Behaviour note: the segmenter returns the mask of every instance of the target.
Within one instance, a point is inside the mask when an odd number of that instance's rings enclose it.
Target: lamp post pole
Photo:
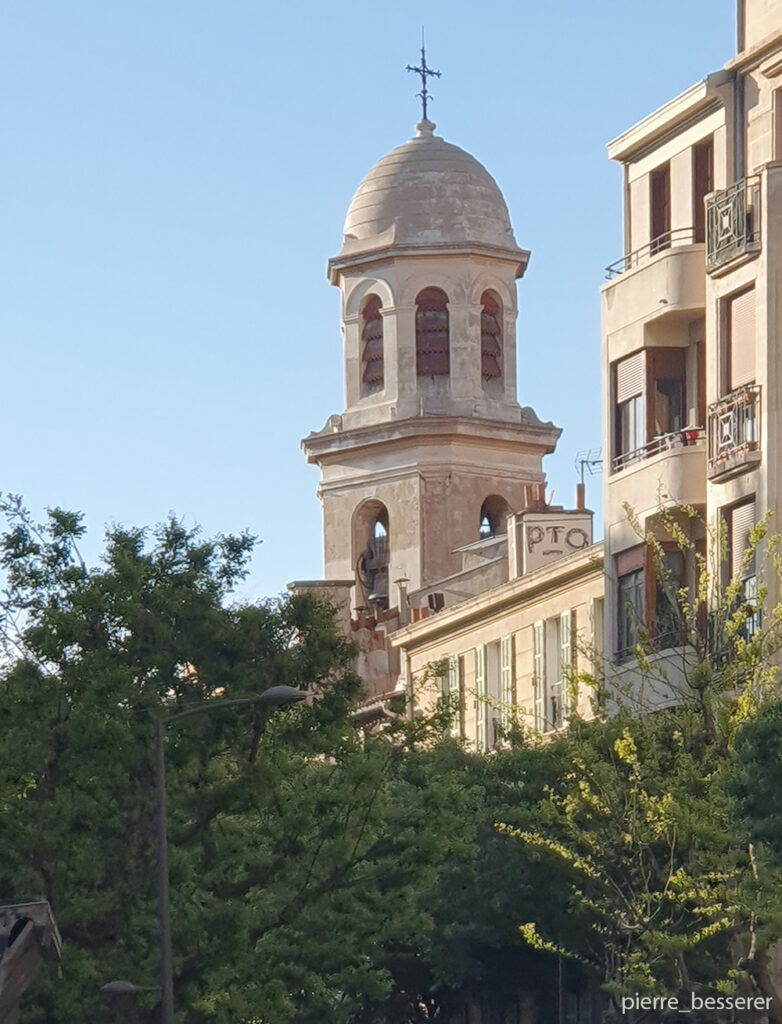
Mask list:
[[[160,977],[162,1000],[162,1024],[174,1024],[173,978],[168,861],[166,781],[164,747],[164,732],[166,720],[155,715],[155,775],[156,797],[156,847]]]
[[[195,706],[167,716],[153,715],[155,726],[155,747],[154,770],[156,793],[156,848],[160,983],[162,998],[161,1024],[174,1024],[173,961],[172,950],[168,858],[166,775],[164,738],[167,725],[176,720],[196,714],[205,713],[221,708],[260,704],[270,708],[294,703],[305,699],[306,694],[290,686],[280,685],[268,689],[259,695],[247,698],[218,700]]]

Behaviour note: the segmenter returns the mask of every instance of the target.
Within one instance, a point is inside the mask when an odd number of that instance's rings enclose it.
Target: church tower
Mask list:
[[[505,201],[494,179],[473,156],[435,135],[435,125],[425,118],[416,126],[415,136],[380,160],[361,182],[348,208],[341,252],[328,263],[329,280],[340,289],[346,408],[301,443],[307,458],[320,467],[326,580],[354,581],[353,606],[382,610],[396,599],[391,583],[403,578],[413,591],[462,570],[461,548],[505,530],[505,515],[525,506],[525,487],[545,484],[541,457],[553,451],[560,431],[518,404],[516,385],[516,279],[523,275],[529,256],[515,241]]]

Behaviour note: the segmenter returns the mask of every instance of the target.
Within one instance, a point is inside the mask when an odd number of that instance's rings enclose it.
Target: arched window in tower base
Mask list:
[[[507,501],[499,495],[491,495],[485,499],[481,507],[479,519],[479,538],[484,539],[494,536],[503,535],[506,531],[506,524],[507,516],[511,513],[511,509]]]
[[[378,499],[372,499],[360,505],[354,516],[353,531],[353,548],[355,556],[356,588],[356,606],[374,610],[384,610],[388,607],[389,585],[389,520],[387,508]]]

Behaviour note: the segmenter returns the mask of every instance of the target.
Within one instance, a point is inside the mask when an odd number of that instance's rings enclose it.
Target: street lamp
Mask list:
[[[147,991],[160,991],[162,995],[162,1009],[161,1024],[174,1024],[173,976],[169,888],[165,751],[164,743],[165,729],[170,723],[193,715],[230,707],[261,705],[270,709],[295,703],[305,699],[307,695],[296,688],[285,685],[276,685],[255,696],[236,699],[224,699],[203,703],[166,716],[160,716],[152,713],[155,725],[155,752],[154,771],[156,794],[156,843],[160,981],[160,987],[143,988],[124,981],[110,982],[102,987],[101,991],[108,994],[124,994]]]

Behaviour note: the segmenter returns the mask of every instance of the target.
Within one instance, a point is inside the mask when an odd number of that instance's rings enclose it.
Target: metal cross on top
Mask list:
[[[406,66],[406,71],[417,73],[421,76],[422,84],[422,91],[417,94],[422,100],[422,105],[423,121],[428,120],[427,113],[427,103],[429,98],[429,94],[427,88],[427,78],[431,76],[437,77],[441,77],[441,72],[428,68],[426,63],[424,34],[422,30],[421,62],[420,67]]]

